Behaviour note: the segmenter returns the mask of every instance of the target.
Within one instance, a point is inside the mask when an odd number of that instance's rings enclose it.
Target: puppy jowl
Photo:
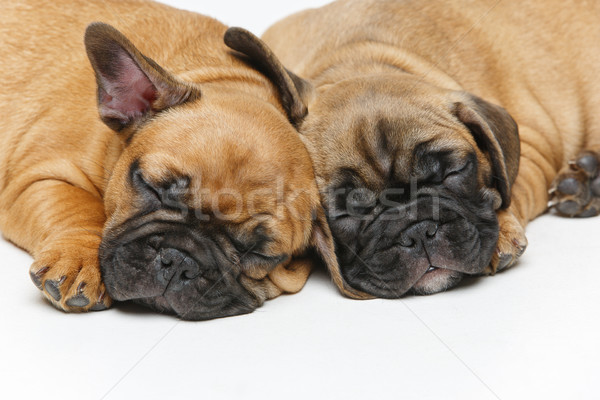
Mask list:
[[[323,212],[310,158],[290,121],[298,111],[288,94],[296,89],[281,64],[260,39],[241,29],[229,29],[216,20],[149,1],[133,5],[111,0],[73,3],[68,17],[40,0],[31,0],[31,7],[11,7],[0,15],[0,24],[13,34],[0,40],[0,85],[9,96],[0,95],[0,103],[7,116],[0,121],[0,168],[5,172],[0,178],[0,228],[6,237],[32,254],[31,280],[55,307],[70,312],[107,309],[116,300],[133,300],[186,319],[199,320],[247,313],[279,294],[300,291],[313,267],[305,253],[319,254],[326,263],[334,265],[333,242]],[[252,49],[257,62],[249,63],[246,56],[224,45],[226,34],[241,49]],[[281,196],[286,204],[279,213],[275,207]],[[282,182],[280,191],[271,190],[274,182]],[[24,21],[43,20],[38,26]]]

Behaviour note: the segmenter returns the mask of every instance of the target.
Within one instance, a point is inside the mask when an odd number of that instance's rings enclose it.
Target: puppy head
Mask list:
[[[466,274],[479,274],[489,263],[498,238],[496,210],[509,206],[511,186],[517,174],[519,153],[517,125],[504,109],[467,93],[444,90],[419,81],[415,76],[394,74],[373,76],[343,81],[315,89],[306,116],[298,125],[313,161],[318,184],[335,242],[340,269],[331,271],[336,279],[344,283],[343,292],[350,286],[360,293],[393,298],[411,291],[422,294],[435,293],[452,287]]]
[[[299,290],[307,277],[307,270],[294,267],[294,260],[313,248],[324,257],[333,251],[321,237],[330,235],[320,202],[309,155],[284,113],[269,103],[239,89],[199,85],[179,79],[139,52],[130,41],[113,28],[104,24],[92,24],[86,32],[86,48],[98,82],[98,105],[101,119],[122,138],[124,149],[115,166],[104,197],[107,220],[100,249],[102,275],[109,293],[115,300],[135,300],[167,312],[173,312],[185,319],[206,319],[250,312],[264,301],[281,293]]]

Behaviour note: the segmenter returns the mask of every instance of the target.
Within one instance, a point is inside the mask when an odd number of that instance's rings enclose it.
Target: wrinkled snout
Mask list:
[[[498,236],[498,227],[495,215],[491,210],[488,215],[478,215],[458,206],[454,200],[442,201],[439,207],[434,209],[428,201],[421,200],[414,208],[415,212],[412,217],[393,218],[398,212],[393,209],[379,211],[357,223],[354,231],[345,228],[350,226],[349,222],[332,223],[332,230],[337,240],[341,272],[343,277],[352,287],[373,295],[386,298],[397,298],[409,292],[420,294],[430,294],[449,289],[460,281],[464,274],[479,274],[489,262]]]
[[[132,300],[145,304],[163,312],[174,313],[184,319],[201,320],[252,312],[261,302],[239,283],[240,271],[220,253],[217,245],[207,240],[198,240],[188,233],[162,233],[138,238],[112,246],[106,243],[101,246],[101,265],[103,278],[109,294],[113,299],[121,301]]]

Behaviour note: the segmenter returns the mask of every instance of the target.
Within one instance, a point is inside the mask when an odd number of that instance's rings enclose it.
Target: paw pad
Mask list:
[[[60,301],[62,297],[62,295],[60,291],[60,287],[64,282],[66,280],[66,276],[62,276],[58,281],[52,280],[48,280],[46,281],[44,286],[46,290],[46,292],[52,296],[56,301]]]
[[[554,208],[560,214],[570,217],[591,217],[600,214],[600,177],[598,176],[600,164],[600,156],[597,152],[589,151],[583,151],[576,159],[569,162],[567,167],[560,171],[553,183],[550,190],[550,199],[549,207]]]

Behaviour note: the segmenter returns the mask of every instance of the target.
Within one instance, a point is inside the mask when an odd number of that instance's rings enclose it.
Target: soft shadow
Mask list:
[[[178,319],[175,315],[155,310],[147,306],[137,303],[133,301],[127,301],[123,302],[114,302],[111,308],[117,312],[129,315],[146,316],[150,315],[154,316],[159,315],[171,318]]]
[[[486,278],[488,276],[464,276],[460,283],[455,287],[449,290],[456,291],[457,291],[469,289],[473,286],[477,285],[481,280],[482,279]]]

